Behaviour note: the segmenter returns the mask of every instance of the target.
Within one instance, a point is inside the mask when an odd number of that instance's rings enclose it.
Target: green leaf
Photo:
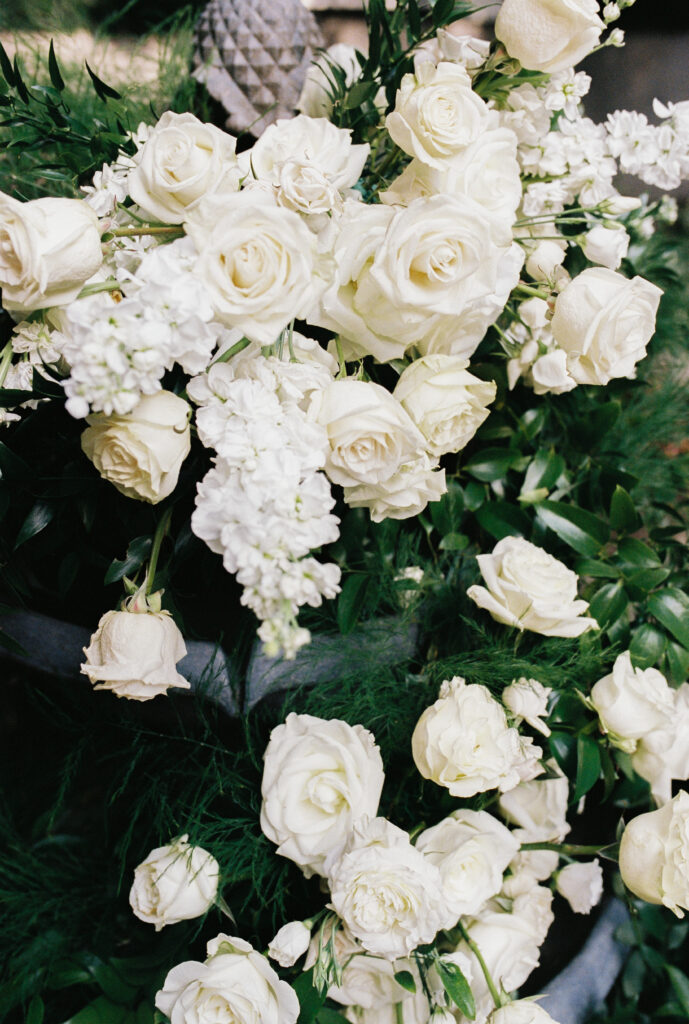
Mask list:
[[[47,527],[54,517],[56,511],[55,506],[42,501],[37,501],[27,516],[18,534],[14,547],[15,550],[24,543]]]
[[[357,574],[349,577],[342,586],[337,605],[337,622],[341,633],[346,634],[350,633],[356,624],[363,609],[370,577],[362,574]]]
[[[134,1013],[123,1006],[115,1003],[103,996],[100,996],[62,1024],[138,1024]]]
[[[40,398],[39,394],[32,391],[20,389],[12,389],[0,388],[0,407],[5,408],[12,408],[30,400]]]
[[[316,1019],[317,1024],[347,1024],[347,1020],[342,1014],[327,1006],[323,1006],[318,1012]]]
[[[11,61],[6,51],[0,42],[0,66],[4,79],[10,87],[14,87],[16,81]]]
[[[589,736],[580,734],[577,738],[577,768],[575,788],[572,800],[575,804],[596,784],[601,772],[601,763],[600,750],[597,742]]]
[[[631,588],[637,589],[643,593],[652,591],[667,579],[671,573],[670,569],[660,567],[654,568],[642,569],[626,575],[627,584]]]
[[[105,585],[118,581],[124,577],[135,574],[149,556],[152,545],[152,537],[148,535],[138,537],[131,541],[128,546],[125,560],[114,559],[107,571],[104,578]]]
[[[30,101],[30,97],[22,77],[18,62],[17,56],[15,54],[13,65],[14,85],[21,100],[26,106]]]
[[[602,561],[591,559],[581,559],[575,565],[575,570],[578,575],[596,578],[604,578],[617,579],[620,575],[620,570],[614,566]]]
[[[421,33],[421,21],[418,3],[417,0],[408,0],[407,9],[407,16],[410,34],[414,40],[418,39]]]
[[[643,669],[657,665],[661,660],[666,644],[666,635],[650,623],[644,623],[634,632],[630,645],[630,652],[632,661],[635,667]]]
[[[510,535],[527,536],[531,530],[531,523],[527,514],[517,506],[509,502],[503,501],[487,502],[475,511],[476,517],[481,527],[498,540]]]
[[[689,979],[685,973],[675,966],[666,963],[664,966],[677,999],[685,1015],[689,1018]]]
[[[464,534],[452,532],[445,535],[440,542],[438,549],[448,551],[458,551],[463,550],[469,545],[469,537]]]
[[[678,644],[668,641],[665,654],[669,674],[677,684],[684,682],[689,674],[689,651]]]
[[[618,532],[632,532],[640,526],[640,519],[632,499],[628,492],[618,484],[612,496],[610,508],[610,521],[612,529]]]
[[[313,968],[299,975],[292,985],[299,999],[300,1011],[297,1024],[310,1024],[317,1016],[325,1001],[326,991],[320,994],[314,986],[312,981],[313,975]]]
[[[503,478],[515,461],[520,458],[520,454],[510,450],[495,448],[487,448],[475,454],[465,465],[464,469],[476,479],[485,482],[491,482]]]
[[[394,976],[396,982],[405,990],[412,993],[416,993],[416,983],[413,976],[409,971],[404,970],[395,973]]]
[[[45,1005],[40,995],[35,995],[31,1001],[27,1013],[25,1024],[43,1024],[45,1012]]]
[[[571,778],[575,773],[577,762],[576,738],[568,733],[553,731],[549,739],[550,749],[555,759],[560,767],[567,776]]]
[[[609,537],[609,528],[603,520],[577,506],[553,501],[545,501],[536,507],[536,515],[543,525],[549,528],[567,544],[579,553],[586,556],[596,556]]]
[[[552,451],[540,450],[528,466],[521,489],[521,494],[529,493],[539,488],[551,489],[565,468],[564,458]]]
[[[594,617],[603,630],[620,617],[628,606],[629,600],[622,584],[619,580],[618,582],[606,584],[600,588],[590,601],[589,610],[590,615]]]
[[[460,969],[456,964],[444,961],[440,958],[434,962],[439,977],[445,991],[449,997],[466,1017],[473,1020],[476,1015],[475,1003],[472,991],[467,980]]]
[[[101,80],[92,70],[87,62],[85,62],[86,69],[91,79],[95,91],[99,98],[105,102],[107,101],[107,98],[122,99],[121,94]]]
[[[50,78],[53,86],[58,92],[62,92],[65,88],[65,84],[61,74],[54,50],[54,44],[51,38],[48,57],[48,65]]]
[[[32,479],[34,472],[31,467],[20,457],[13,452],[5,443],[0,441],[0,478],[8,480],[13,480]]]
[[[623,566],[627,566],[635,568],[655,568],[660,566],[661,562],[656,552],[643,542],[635,538],[626,538],[621,540],[618,546],[617,559]]]
[[[652,595],[648,603],[648,612],[654,616],[685,648],[689,648],[689,599],[684,592],[674,588],[668,588]]]

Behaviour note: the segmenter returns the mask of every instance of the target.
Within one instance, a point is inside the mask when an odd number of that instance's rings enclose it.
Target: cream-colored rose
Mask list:
[[[83,649],[87,660],[80,668],[97,689],[111,690],[116,696],[139,701],[149,700],[173,687],[189,689],[191,684],[176,670],[176,665],[187,653],[183,638],[169,612],[111,610],[102,616],[88,648]]]
[[[135,870],[133,884],[128,898],[134,914],[141,920],[155,925],[155,930],[159,931],[165,926],[201,916],[212,906],[216,898],[220,873],[218,863],[212,855],[200,847],[188,844],[188,835],[184,835],[170,844],[153,850]]]
[[[465,809],[454,812],[438,824],[422,831],[415,845],[440,871],[447,914],[445,927],[453,929],[461,915],[475,915],[484,903],[500,891],[503,880],[503,873],[519,848],[519,843],[508,829],[487,812]]]
[[[530,369],[530,375],[535,395],[540,395],[548,393],[557,394],[565,393],[573,389],[577,383],[568,370],[568,362],[567,355],[562,349],[556,349],[541,356],[535,360]]]
[[[384,778],[382,760],[372,734],[359,725],[353,727],[342,721],[322,719],[291,713],[285,722],[274,729],[264,755],[262,790],[261,827],[265,835],[278,846],[277,852],[298,864],[306,875],[323,874],[325,858],[345,840],[355,822],[363,815],[376,815]]]
[[[162,988],[155,996],[155,1006],[170,1019],[171,1024],[204,1024],[211,1021],[218,1024],[295,1024],[299,1014],[299,1000],[291,986],[281,980],[265,958],[242,939],[221,934],[207,945],[208,957],[205,962],[187,961],[178,965],[169,972]]]
[[[431,942],[443,924],[446,914],[442,903],[440,874],[438,869],[411,844],[408,834],[382,818],[356,822],[342,851],[326,865],[333,908],[367,951],[391,960],[408,955],[419,945]]]
[[[352,144],[351,129],[338,128],[325,117],[316,118],[299,115],[290,119],[282,119],[268,126],[249,152],[242,154],[241,160],[246,163],[253,177],[279,186],[282,166],[293,161],[308,165],[319,171],[330,186],[337,190],[350,189],[356,184],[361,174],[370,149],[369,144]]]
[[[544,735],[549,737],[551,730],[542,720],[548,713],[548,699],[553,690],[548,687],[544,687],[538,680],[523,678],[517,679],[502,691],[502,701],[519,722],[526,721],[530,726]]]
[[[525,270],[536,281],[549,283],[553,281],[557,271],[565,260],[567,245],[563,238],[563,243],[551,240],[540,241],[530,252],[526,260]]]
[[[394,978],[396,972],[405,969],[400,962],[394,963],[387,959],[360,951],[348,959],[342,973],[342,984],[338,986],[330,986],[327,997],[344,1006],[357,1006],[366,1009],[377,1009],[406,1000],[411,994],[401,987]]]
[[[368,507],[373,522],[380,522],[387,518],[404,519],[418,515],[429,502],[438,501],[447,490],[444,469],[438,469],[438,461],[424,454],[408,462],[403,463],[392,476],[378,483],[364,483],[343,489],[345,502],[351,507]]]
[[[436,354],[419,358],[404,369],[392,394],[408,413],[426,439],[428,452],[437,456],[463,449],[489,414],[488,406],[495,398],[496,386],[492,381],[484,382],[467,371],[468,362],[455,356]]]
[[[631,759],[633,767],[638,774],[650,783],[652,795],[658,804],[666,803],[672,798],[672,780],[686,781],[689,777],[689,684],[685,683],[672,692],[673,700],[672,713],[668,724],[661,728],[650,728],[639,740]]]
[[[191,113],[177,113],[166,111],[149,133],[147,140],[137,156],[137,163],[128,175],[128,192],[132,199],[152,219],[172,224],[181,224],[204,196],[211,194],[222,196],[238,192],[241,174],[235,153],[236,139],[213,125],[201,122]]]
[[[605,24],[600,18],[597,0],[504,0],[495,23],[495,35],[504,45],[510,55],[520,61],[523,67],[533,70],[555,73],[575,65],[597,46]]]
[[[596,224],[584,237],[582,241],[582,248],[588,260],[612,270],[618,269],[623,259],[627,254],[630,239],[626,231],[621,225],[611,226]]]
[[[556,877],[556,890],[568,901],[574,913],[589,914],[592,908],[599,903],[603,893],[603,873],[599,861],[596,859],[590,862],[584,862],[570,863],[560,870]]]
[[[681,790],[673,799],[658,810],[637,816],[626,827],[621,840],[619,855],[619,868],[625,885],[636,895],[650,903],[667,906],[679,917],[684,917],[683,910],[689,910],[689,793]]]
[[[621,377],[634,378],[636,364],[646,355],[646,348],[655,328],[655,319],[662,292],[660,288],[640,277],[629,279],[610,269],[599,267],[585,270],[574,278],[557,297],[551,325],[555,341],[567,354],[567,365],[570,375],[580,384],[606,385],[611,379]]]
[[[27,312],[46,307],[66,305],[76,299],[84,284],[100,267],[103,259],[98,218],[92,209],[82,200],[53,197],[42,198],[23,203],[0,192],[0,288],[2,292],[2,307],[11,312]]]
[[[189,404],[171,392],[159,391],[152,395],[142,397],[131,413],[120,415],[93,414],[87,417],[88,428],[82,433],[81,446],[100,474],[126,496],[156,504],[169,495],[176,486],[181,466],[190,451]]]
[[[496,621],[524,630],[530,630],[546,636],[575,637],[598,626],[596,621],[583,615],[588,606],[587,602],[577,599],[578,577],[561,562],[539,547],[519,537],[509,536],[499,541],[491,554],[478,555],[477,559],[486,587],[474,585],[466,593],[480,607],[488,611]]]
[[[665,678],[658,670],[651,668],[643,670],[633,667],[629,651],[617,656],[612,672],[597,682],[592,688],[589,701],[599,717],[601,728],[608,735],[612,744],[628,753],[633,753],[639,741],[652,731],[669,727],[672,723],[674,708],[674,695]]]
[[[416,73],[403,76],[395,101],[395,109],[386,117],[386,126],[392,138],[405,152],[423,162],[439,169],[477,139],[489,120],[488,105],[471,89],[471,77],[461,65],[442,61],[437,66],[428,60],[417,64]]]
[[[415,728],[412,738],[412,753],[417,767],[423,776],[445,787],[456,797],[470,797],[477,793],[496,788],[505,793],[524,779],[531,778],[541,769],[537,763],[542,751],[508,725],[504,709],[484,685],[467,683],[460,676],[442,683],[438,700],[423,712]]]
[[[488,1018],[486,1024],[558,1024],[538,1003],[530,999],[513,1001],[493,1011]]]
[[[554,778],[533,779],[522,783],[507,793],[501,794],[499,801],[500,812],[507,820],[519,827],[515,834],[523,841],[544,841],[561,842],[570,830],[567,820],[569,786],[567,778],[561,774]],[[555,769],[555,762],[549,761],[546,765]]]
[[[275,204],[262,193],[251,191],[229,196],[219,207],[213,200],[201,205],[185,226],[199,253],[193,272],[203,279],[217,317],[224,325],[241,329],[246,337],[263,345],[272,344],[286,325],[296,317],[304,317],[315,300],[315,238],[298,214]]]
[[[292,921],[281,927],[269,944],[268,949],[268,955],[283,967],[291,967],[308,949],[311,938],[310,928],[303,921]]]

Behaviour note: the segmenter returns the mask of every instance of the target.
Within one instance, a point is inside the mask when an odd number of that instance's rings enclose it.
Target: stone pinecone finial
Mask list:
[[[257,138],[267,125],[281,118],[293,116],[309,65],[317,48],[324,45],[314,16],[297,0],[211,0],[203,10],[195,27],[194,76],[206,85],[209,92],[227,110],[226,128],[235,133],[248,130]]]

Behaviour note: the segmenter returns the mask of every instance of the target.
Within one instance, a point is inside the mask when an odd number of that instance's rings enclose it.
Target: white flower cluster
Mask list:
[[[618,160],[620,170],[638,177],[647,184],[656,186],[664,190],[674,190],[689,177],[689,101],[664,104],[656,98],[653,105],[655,114],[661,120],[659,125],[650,124],[646,115],[633,111],[616,111],[608,116],[606,124],[610,152]]]

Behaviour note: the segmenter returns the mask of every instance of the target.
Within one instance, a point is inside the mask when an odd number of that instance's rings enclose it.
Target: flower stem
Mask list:
[[[12,361],[13,353],[13,347],[10,339],[5,345],[0,354],[0,387],[3,387]]]
[[[458,921],[457,928],[461,934],[463,939],[470,949],[476,958],[482,970],[488,988],[496,1008],[500,1008],[503,1002],[484,959],[477,945],[471,937],[461,921]]]
[[[250,345],[250,339],[243,337],[228,349],[211,362],[210,366],[229,361],[232,357],[240,352]]]
[[[172,509],[170,506],[158,522],[153,540],[150,559],[148,565],[145,583],[145,592],[147,597],[153,591],[153,587],[159,555],[163,539],[167,532],[170,524],[172,513]]]
[[[106,235],[114,237],[133,237],[155,235],[175,234],[178,237],[182,237],[184,233],[183,229],[178,226],[152,226],[142,225],[129,228],[118,228],[107,230]]]
[[[114,278],[109,278],[104,281],[94,283],[83,287],[76,298],[79,299],[102,292],[109,291],[117,291],[120,287],[120,283]]]
[[[557,852],[567,856],[589,856],[609,850],[611,855],[618,844],[579,845],[573,844],[560,844],[548,842],[533,842],[521,844],[521,851],[545,850]]]

